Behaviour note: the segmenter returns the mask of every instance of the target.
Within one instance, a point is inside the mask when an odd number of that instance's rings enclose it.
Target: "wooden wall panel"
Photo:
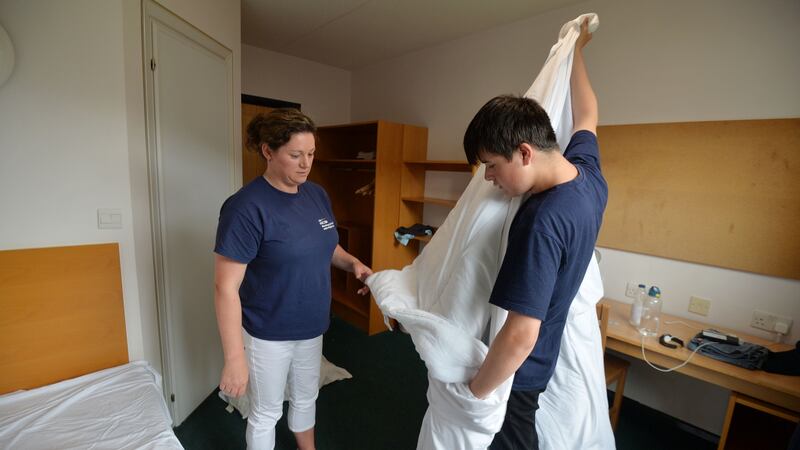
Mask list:
[[[0,355],[0,394],[19,389],[29,389],[126,363],[128,359],[118,244],[99,244],[63,247],[0,251]]]
[[[254,179],[262,175],[266,169],[266,160],[259,154],[251,151],[247,149],[247,127],[253,118],[262,113],[266,114],[274,109],[270,107],[241,103],[242,112],[241,116],[242,120],[242,186],[246,185]]]
[[[699,122],[608,126],[599,127],[598,132],[603,170],[609,185],[609,201],[598,242],[599,246],[786,278],[800,279],[800,119],[787,119]]]

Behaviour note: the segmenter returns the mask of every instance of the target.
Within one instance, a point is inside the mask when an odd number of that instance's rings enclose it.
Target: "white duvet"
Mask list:
[[[7,394],[0,397],[0,448],[53,449],[183,449],[172,429],[172,422],[161,390],[161,377],[146,362],[138,361],[39,388]]]
[[[505,320],[506,312],[489,304],[488,299],[504,254],[510,223],[520,204],[520,198],[508,199],[483,178],[484,170],[482,166],[475,174],[456,205],[432,239],[413,263],[401,270],[387,270],[375,274],[366,281],[384,315],[398,320],[411,337],[428,370],[429,386],[427,394],[429,405],[419,435],[417,449],[482,449],[487,447],[502,424],[512,379],[508,380],[484,400],[475,399],[465,384],[473,377],[483,361],[488,349],[481,339],[485,334],[492,340]],[[573,449],[614,448],[614,442],[608,415],[600,336],[594,306],[603,293],[599,269],[593,257],[577,296],[570,309],[555,373],[540,399],[541,407],[536,417],[541,449]],[[561,148],[566,148],[572,129],[569,83],[574,47],[582,20],[588,16],[592,32],[599,23],[596,14],[585,14],[565,24],[542,69],[526,95],[537,100],[549,114]]]

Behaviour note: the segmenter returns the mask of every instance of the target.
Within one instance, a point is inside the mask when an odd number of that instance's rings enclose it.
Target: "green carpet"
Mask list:
[[[334,318],[329,330],[324,336],[323,353],[330,362],[347,370],[354,378],[333,383],[321,388],[317,402],[317,416],[315,433],[317,449],[413,449],[427,404],[425,394],[427,387],[426,369],[415,350],[409,336],[401,333],[386,332],[370,337],[344,321]],[[236,411],[230,414],[225,411],[226,404],[214,392],[174,431],[186,449],[245,449],[245,423]],[[287,427],[285,402],[283,416],[276,426],[276,450],[295,449],[294,437]]]
[[[354,378],[331,383],[320,390],[317,404],[316,443],[319,450],[413,450],[427,405],[425,394],[427,387],[426,369],[415,350],[409,336],[399,333],[386,332],[370,337],[347,323],[335,318],[324,338],[323,353],[329,361],[349,371]],[[716,443],[692,433],[692,428],[668,416],[629,399],[624,399],[616,436],[618,449],[688,449],[716,449]],[[183,446],[188,450],[215,449],[245,449],[245,423],[237,412],[228,414],[225,410],[226,404],[213,392],[175,431]],[[285,403],[284,415],[276,426],[276,450],[292,450],[296,448],[293,435],[287,428]]]

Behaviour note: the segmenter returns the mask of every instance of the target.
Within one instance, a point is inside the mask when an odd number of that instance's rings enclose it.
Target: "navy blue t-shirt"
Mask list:
[[[555,368],[568,311],[583,279],[594,249],[608,195],[607,184],[601,173],[596,135],[582,129],[573,135],[563,156],[578,169],[577,178],[533,195],[522,204],[510,227],[507,250],[490,298],[491,303],[505,309],[542,320],[538,338],[533,350],[515,374],[512,390],[544,390]]]
[[[338,243],[338,235],[329,199],[323,188],[311,182],[300,184],[297,193],[287,193],[274,188],[262,177],[258,177],[225,201],[220,212],[215,249],[216,253],[248,265],[239,291],[242,308],[242,325],[251,336],[265,340],[302,340],[317,337],[328,329],[331,297],[330,267],[333,253]]]

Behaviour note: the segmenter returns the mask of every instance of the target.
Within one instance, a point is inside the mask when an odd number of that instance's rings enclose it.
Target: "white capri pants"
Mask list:
[[[255,338],[246,334],[246,350],[249,368],[249,393],[251,408],[246,431],[247,449],[258,449],[273,450],[275,445],[275,425],[282,415],[284,396],[288,382],[289,407],[287,420],[289,429],[294,432],[301,432],[313,428],[315,424],[316,400],[318,395],[322,349],[322,335],[308,340],[290,341],[268,341]]]

